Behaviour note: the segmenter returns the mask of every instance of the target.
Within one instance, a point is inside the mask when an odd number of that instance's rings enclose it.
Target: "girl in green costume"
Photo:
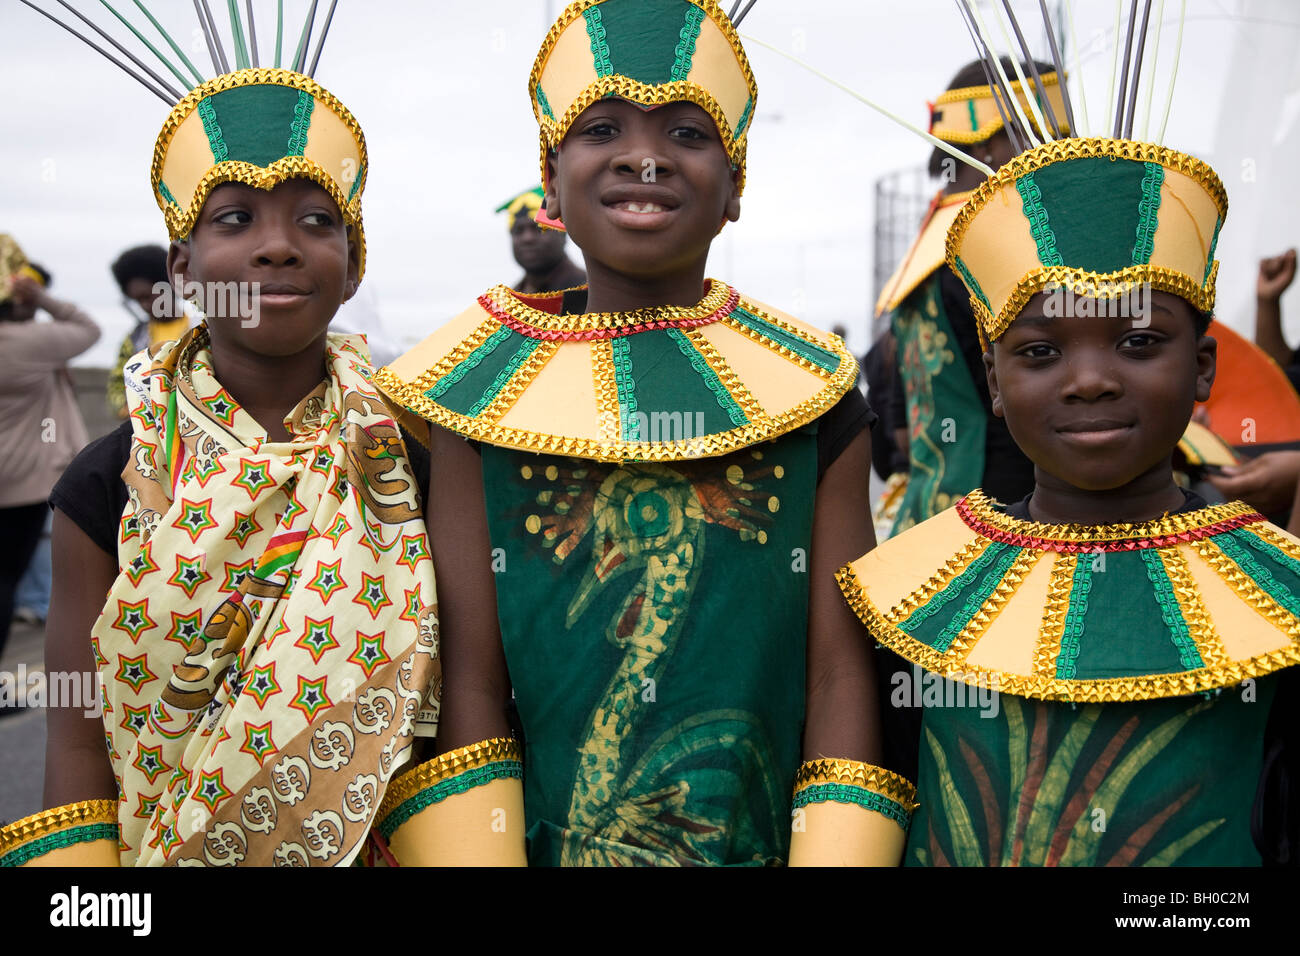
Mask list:
[[[1033,494],[1007,507],[978,491],[841,570],[843,592],[877,639],[916,666],[895,689],[895,705],[923,704],[917,812],[905,856],[912,865],[1257,865],[1266,851],[1277,776],[1266,767],[1266,731],[1289,667],[1300,660],[1300,542],[1239,501],[1213,506],[1175,485],[1171,457],[1197,402],[1209,398],[1217,349],[1206,333],[1214,303],[1216,241],[1228,206],[1223,184],[1205,163],[1163,147],[1122,138],[1118,126],[1108,139],[1056,139],[1024,151],[975,190],[948,232],[947,260],[968,288],[979,327],[992,406],[1037,468]]]
[[[529,85],[542,133],[547,222],[561,220],[584,254],[590,285],[565,293],[525,297],[500,286],[377,377],[387,394],[434,424],[430,530],[439,575],[446,687],[439,742],[445,753],[396,785],[380,815],[398,859],[417,862],[522,862],[525,831],[531,864],[735,865],[792,862],[897,862],[910,803],[910,784],[873,765],[880,753],[869,646],[831,581],[834,566],[874,544],[866,497],[870,411],[854,387],[857,367],[841,341],[704,277],[708,249],[721,224],[737,219],[756,87],[732,23],[712,0],[582,0],[566,8],[546,39]],[[505,736],[512,687],[527,744],[521,753]],[[511,796],[522,771],[525,800]]]

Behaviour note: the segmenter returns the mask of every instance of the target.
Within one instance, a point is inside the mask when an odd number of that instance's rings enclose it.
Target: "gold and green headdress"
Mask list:
[[[0,234],[0,303],[8,301],[12,295],[12,278],[19,275],[29,277],[44,287],[46,283],[40,272],[31,266],[21,248],[13,238],[6,234]]]
[[[931,105],[931,133],[946,142],[961,145],[983,142],[1005,127],[1006,123],[1003,105],[994,86],[984,85],[946,90]],[[1048,113],[1048,109],[1058,117],[1064,118],[1064,91],[1057,74],[1053,70],[1039,75],[1048,107],[1044,107],[1044,99],[1038,92],[1036,83],[1013,80],[1010,87],[1018,101],[1022,111],[1028,114],[1032,112],[1029,101],[1032,96],[1040,112]]]
[[[1054,138],[1031,120],[1032,111],[1005,94],[1009,85],[972,5],[968,24],[989,74],[996,72],[1009,134],[1021,152],[974,191],[951,225],[946,244],[946,260],[967,286],[984,345],[998,339],[1035,294],[1048,288],[1101,299],[1121,298],[1141,287],[1173,293],[1203,313],[1213,312],[1218,264],[1213,255],[1227,211],[1227,194],[1217,174],[1205,163],[1187,154],[1132,138],[1151,3],[1147,3],[1139,34],[1136,2],[1132,2],[1124,48],[1118,82],[1118,97],[1107,137]],[[1071,129],[1077,129],[1068,92],[1062,102]],[[1145,134],[1153,89],[1149,70]],[[1055,56],[1059,57],[1049,21],[1044,20]]]
[[[540,128],[543,178],[548,151],[559,147],[577,117],[599,99],[614,96],[647,107],[682,101],[697,104],[713,118],[743,189],[747,138],[757,98],[757,86],[735,27],[749,7],[732,21],[715,0],[576,0],[567,6],[544,40],[529,79],[529,93]]]
[[[544,192],[541,186],[536,186],[515,196],[498,206],[495,211],[499,213],[506,212],[507,230],[512,231],[518,217],[521,213],[535,220],[536,215],[542,207],[544,200]]]
[[[231,40],[229,57],[207,0],[196,0],[195,9],[216,76],[207,80],[142,2],[135,3],[176,56],[169,60],[128,19],[106,2],[104,6],[141,41],[181,85],[161,75],[71,6],[63,5],[120,53],[120,58],[35,5],[22,1],[86,42],[172,107],[154,148],[150,182],[173,240],[188,236],[210,192],[219,185],[233,181],[268,191],[288,179],[305,178],[317,183],[331,195],[354,234],[360,250],[362,273],[365,251],[360,201],[369,164],[362,128],[344,105],[312,79],[338,0],[331,3],[309,64],[308,59],[319,0],[313,1],[291,59],[282,66],[283,4],[279,2],[273,67],[260,67],[252,3],[245,0],[246,18],[234,0],[227,3]]]

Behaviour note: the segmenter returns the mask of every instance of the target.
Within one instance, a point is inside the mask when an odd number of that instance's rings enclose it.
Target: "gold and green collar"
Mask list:
[[[379,386],[406,410],[464,436],[498,446],[608,461],[671,461],[717,456],[780,436],[814,420],[835,404],[856,382],[857,364],[840,339],[741,295],[727,284],[711,279],[703,299],[691,307],[668,306],[623,313],[561,314],[563,292],[525,297],[503,285],[492,288],[467,310],[376,376]]]
[[[878,641],[910,661],[948,678],[1029,698],[1091,702],[1166,698],[1231,686],[1300,662],[1300,541],[1270,523],[1244,503],[1236,502],[1170,515],[1147,523],[1094,526],[1052,525],[1015,519],[978,490],[953,507],[876,548],[838,572],[842,592]]]

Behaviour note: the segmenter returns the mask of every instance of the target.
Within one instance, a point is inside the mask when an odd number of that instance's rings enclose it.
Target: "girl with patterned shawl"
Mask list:
[[[411,757],[415,737],[435,727],[440,669],[433,573],[418,488],[403,437],[373,384],[364,338],[327,333],[333,313],[356,289],[365,268],[360,199],[367,167],[364,136],[346,107],[303,72],[310,21],[303,33],[294,70],[254,68],[256,57],[236,30],[236,66],[178,97],[155,148],[152,182],[173,238],[168,269],[188,295],[196,288],[207,321],[178,340],[135,355],[125,368],[130,421],[78,457],[54,494],[56,587],[46,655],[51,670],[97,669],[102,693],[102,717],[51,710],[45,811],[0,830],[0,865],[349,865],[366,849],[373,818],[394,773]],[[107,542],[92,535],[107,521],[115,531]]]

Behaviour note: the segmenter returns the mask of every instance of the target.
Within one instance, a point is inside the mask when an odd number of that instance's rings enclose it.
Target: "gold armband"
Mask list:
[[[790,866],[896,866],[901,861],[910,817],[915,808],[915,787],[900,775],[866,763],[839,759],[824,759],[802,763],[796,776],[793,805],[792,835],[789,862]]]
[[[399,863],[408,866],[526,866],[521,758],[516,742],[509,738],[494,738],[439,755],[392,782],[380,806],[377,828]]]
[[[120,865],[118,842],[119,837],[118,806],[116,800],[89,800],[46,810],[11,823],[0,830],[0,867],[41,866],[108,867]]]

